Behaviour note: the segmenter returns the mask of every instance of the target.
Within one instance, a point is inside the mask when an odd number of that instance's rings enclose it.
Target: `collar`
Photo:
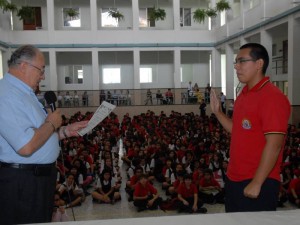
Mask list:
[[[255,92],[259,90],[265,86],[269,81],[270,83],[270,78],[268,77],[264,77],[262,80],[257,83],[254,87],[249,90],[248,91],[248,86],[246,85],[243,89],[242,91],[244,94],[248,92]]]

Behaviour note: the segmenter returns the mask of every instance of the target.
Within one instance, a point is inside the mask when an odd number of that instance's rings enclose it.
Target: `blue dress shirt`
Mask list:
[[[34,135],[34,130],[40,127],[45,121],[47,114],[43,108],[43,105],[39,102],[32,89],[32,88],[14,76],[8,73],[6,73],[0,83],[0,161],[8,163],[37,164],[46,164],[55,162],[59,154],[59,141],[57,132],[53,133],[46,143],[35,152],[29,156],[22,156],[17,152],[30,141]]]

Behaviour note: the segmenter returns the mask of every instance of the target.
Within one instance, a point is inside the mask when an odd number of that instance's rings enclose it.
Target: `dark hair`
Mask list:
[[[38,48],[35,47],[31,45],[24,45],[15,50],[12,54],[9,60],[7,61],[8,67],[13,67],[20,63],[20,61],[31,61],[36,57],[38,52],[39,52]]]
[[[267,69],[269,64],[269,56],[267,51],[265,47],[260,44],[256,43],[248,43],[240,47],[240,50],[243,49],[249,48],[250,50],[250,55],[252,59],[257,60],[262,59],[264,62],[262,70],[262,73],[265,75]]]

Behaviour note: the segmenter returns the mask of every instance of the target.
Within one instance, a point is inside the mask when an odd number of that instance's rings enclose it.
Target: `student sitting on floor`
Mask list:
[[[114,204],[115,202],[116,201],[121,199],[121,196],[116,187],[116,183],[114,177],[113,178],[110,170],[103,170],[102,174],[100,175],[100,179],[97,180],[97,182],[95,191],[92,192],[93,201],[95,202],[102,203],[109,203]]]
[[[162,199],[159,195],[156,188],[154,188],[152,184],[148,181],[147,175],[143,174],[139,177],[139,181],[136,185],[134,191],[133,198],[134,202],[134,206],[136,206],[139,212],[147,209],[154,210],[159,208],[157,207],[161,204],[162,200]]]
[[[197,213],[206,213],[207,209],[203,207],[202,208],[203,204],[198,198],[198,191],[196,185],[192,183],[192,176],[188,174],[187,173],[184,177],[184,182],[180,184],[180,185],[178,189],[178,197],[179,203],[178,208],[179,206],[178,212]]]

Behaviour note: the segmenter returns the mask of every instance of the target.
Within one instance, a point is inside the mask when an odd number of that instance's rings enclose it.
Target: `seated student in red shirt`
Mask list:
[[[288,193],[288,198],[290,202],[294,204],[298,207],[300,208],[300,172],[296,171],[294,174],[297,178],[291,180],[289,186],[287,193]]]
[[[217,182],[213,176],[212,170],[211,169],[207,169],[204,171],[204,175],[201,179],[199,183],[199,195],[202,200],[206,203],[212,204],[219,203],[224,203],[224,195],[221,188],[219,183]]]
[[[153,186],[147,179],[147,175],[143,174],[139,177],[139,181],[135,186],[133,197],[134,202],[134,206],[136,206],[139,212],[147,209],[154,210],[159,208],[157,207],[161,204],[162,200],[157,191]]]
[[[142,174],[143,173],[143,169],[139,166],[135,168],[135,170],[134,174],[126,184],[126,188],[125,189],[128,195],[129,195],[128,200],[128,201],[132,201],[133,199],[133,195],[135,188],[135,187],[139,180],[139,178]]]
[[[198,213],[206,213],[207,209],[203,207],[202,208],[203,204],[198,198],[198,191],[196,185],[192,183],[192,179],[191,175],[187,174],[184,177],[184,182],[179,185],[178,192],[178,198],[179,202],[178,207],[178,212]]]

